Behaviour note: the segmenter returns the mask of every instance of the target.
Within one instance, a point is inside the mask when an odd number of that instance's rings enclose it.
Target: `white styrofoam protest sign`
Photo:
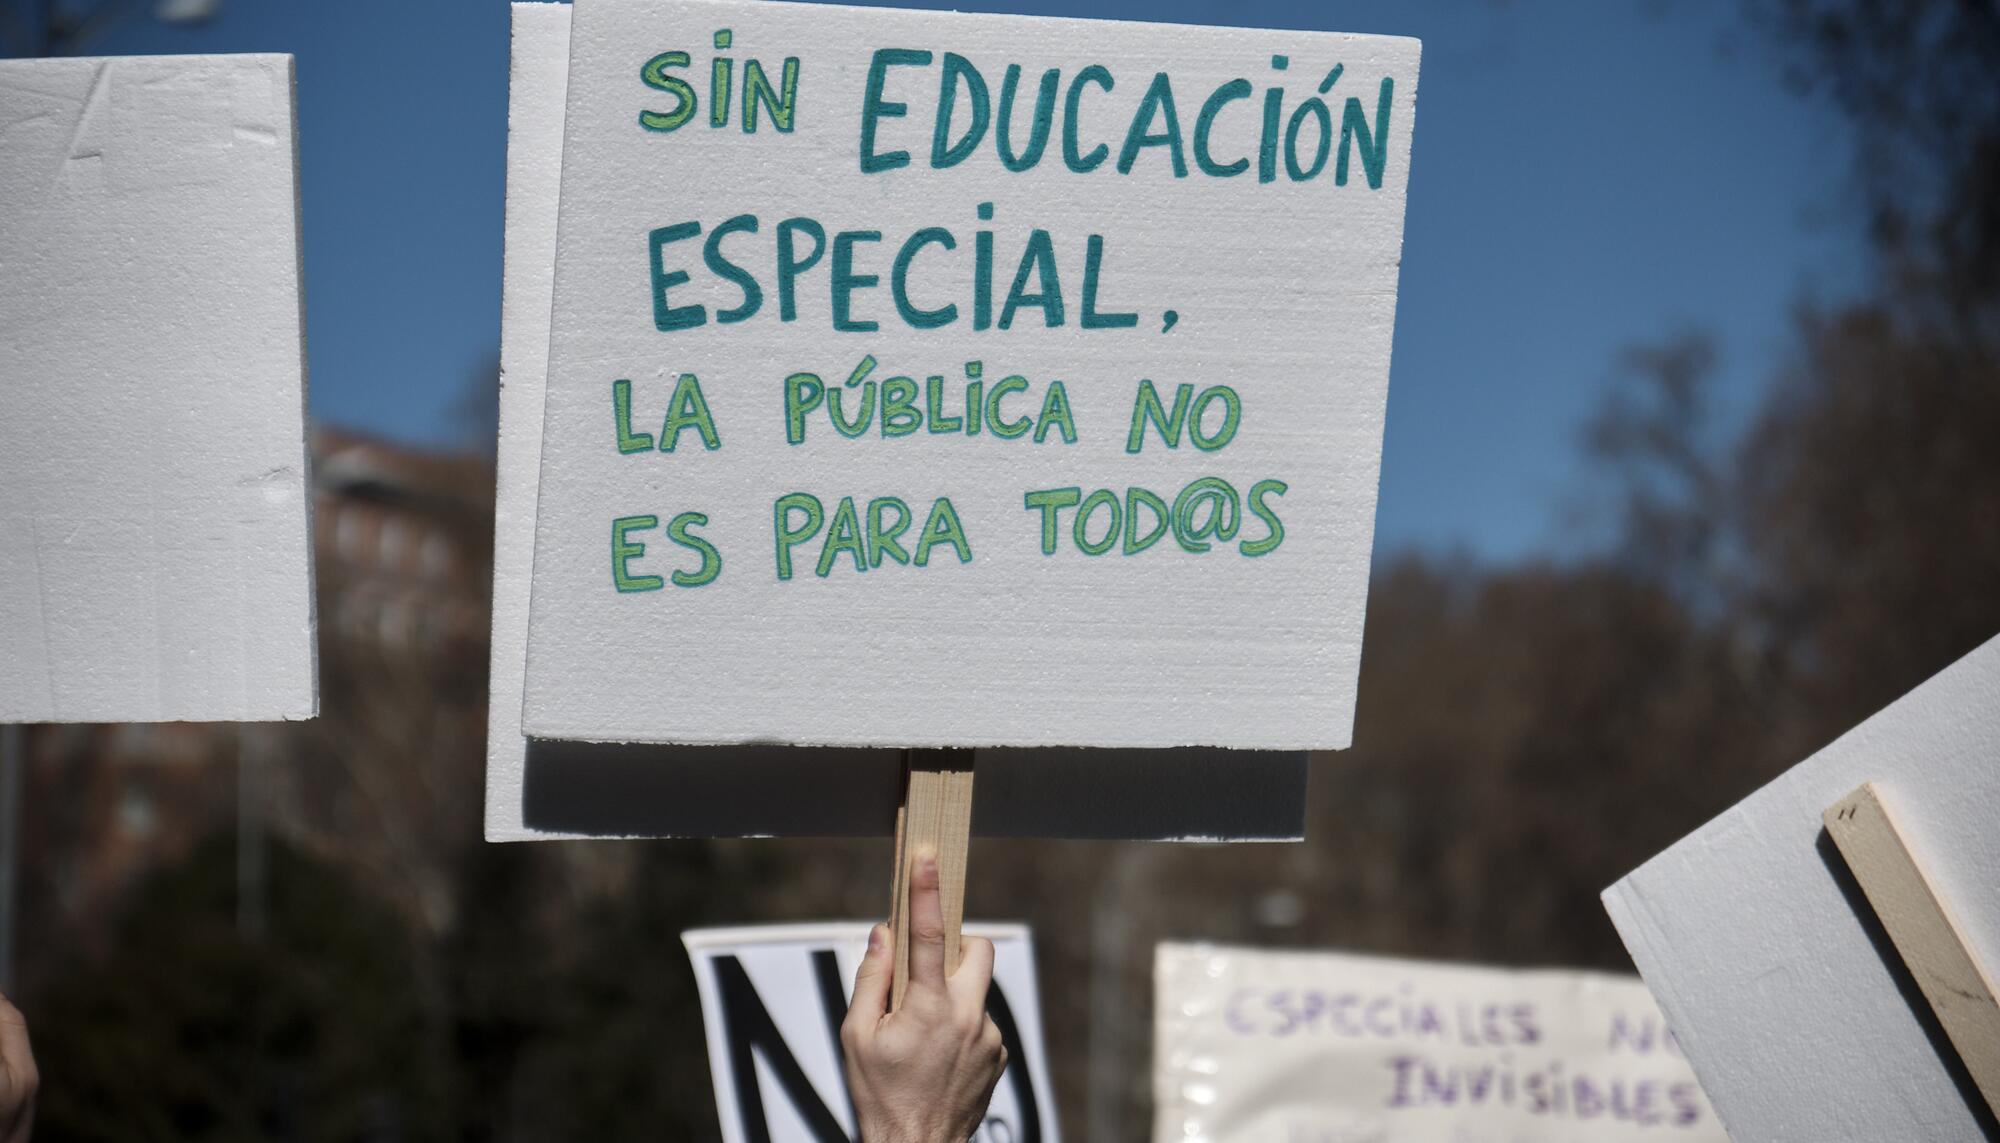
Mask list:
[[[521,3],[513,6],[500,403],[486,829],[492,841],[594,836],[863,835],[888,832],[902,788],[903,758],[897,750],[826,751],[772,746],[679,747],[637,743],[574,743],[528,739],[521,731],[535,504],[538,480],[571,9],[567,4]],[[981,790],[973,825],[981,835],[1236,839],[1294,839],[1302,834],[1306,770],[1303,755],[1236,752],[1223,767],[1202,751],[985,750],[978,760]]]
[[[700,0],[582,0],[574,4],[523,726],[536,737],[665,742],[873,745],[1315,748],[1350,742],[1419,63],[1413,39]]]
[[[553,286],[562,127],[570,13],[566,4],[512,4],[503,266],[502,333],[494,530],[494,573],[490,652],[486,834],[490,841],[529,835],[522,813],[528,746],[521,724],[534,518],[540,462],[549,308]]]
[[[697,977],[723,1140],[727,1143],[844,1143],[859,1136],[843,1075],[839,1032],[870,925],[858,922],[695,930],[682,935]],[[995,943],[995,969],[987,1007],[1005,1041],[1010,1058],[974,1143],[1058,1143],[1060,1136],[1046,1064],[1030,936],[1026,926],[966,923],[963,931]]]
[[[1457,1143],[1468,1140],[1544,1143],[1665,1139],[1727,1143],[1727,1138],[1643,984],[1631,977],[1566,970],[1529,971],[1365,956],[1167,943],[1155,950],[1155,1133],[1157,1143]]]
[[[292,62],[283,54],[0,61],[0,413],[0,722],[254,720],[309,717],[316,712]]]
[[[1895,808],[1897,825],[1979,960],[2000,966],[2000,701],[2000,639],[1991,640],[1612,886],[1603,897],[1613,920],[1733,1136],[1744,1141],[1978,1140],[1987,1132],[1983,1104],[1907,973],[1823,827],[1822,812],[1867,781]]]

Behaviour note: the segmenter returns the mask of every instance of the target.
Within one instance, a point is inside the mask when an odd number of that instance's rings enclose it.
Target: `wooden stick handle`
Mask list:
[[[973,752],[969,750],[907,750],[904,801],[898,812],[895,869],[892,881],[893,900],[891,915],[895,967],[890,1010],[899,1009],[906,993],[910,966],[909,882],[915,855],[927,848],[937,853],[939,886],[945,929],[945,962],[950,972],[959,965],[964,896],[973,789]]]
[[[1988,1105],[2000,1115],[2000,1010],[1993,978],[1983,969],[1964,934],[1887,809],[1877,786],[1868,782],[1826,810],[1822,821]]]

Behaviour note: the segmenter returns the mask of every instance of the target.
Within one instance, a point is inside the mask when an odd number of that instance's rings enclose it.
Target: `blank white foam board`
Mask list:
[[[280,720],[317,713],[292,58],[282,55],[0,60],[0,406],[0,722]]]
[[[821,750],[772,746],[688,748],[616,743],[569,743],[528,739],[520,730],[549,311],[552,289],[570,7],[561,4],[517,3],[513,7],[502,365],[485,836],[494,842],[592,837],[785,835],[874,836],[891,830],[900,794],[902,754],[894,750]],[[980,835],[1210,840],[1295,840],[1302,835],[1307,769],[1301,754],[1202,751],[982,750],[973,830]]]
[[[771,3],[581,0],[574,7],[524,712],[524,729],[539,738],[725,745],[1338,749],[1351,741],[1415,106],[1420,45],[1408,38]],[[1023,67],[1011,146],[1024,150],[1041,75],[1059,71],[1053,124],[1037,163],[1009,171],[992,127],[963,161],[934,166],[931,148],[944,69],[954,59],[980,70],[997,125],[1008,64]],[[940,378],[940,412],[905,434],[879,416],[850,439],[832,427],[835,398],[850,417],[898,378],[924,409],[929,376]],[[819,220],[827,251],[797,282],[795,320],[784,321],[778,232],[791,217]],[[1149,427],[1131,452],[1128,431],[1146,381],[1172,407],[1185,386],[1208,446]],[[717,434],[663,429],[686,375],[697,378]],[[892,533],[910,512],[898,555],[871,539],[867,559],[832,545],[874,512]],[[808,372],[833,390],[788,440],[787,380]],[[783,562],[774,517],[804,531],[813,509],[789,494],[810,495],[825,519]],[[1048,537],[1032,494],[1075,487],[1094,507],[1056,507]],[[1085,322],[1092,235],[1101,240],[1094,313],[1130,315],[1130,325]],[[980,328],[979,248],[990,231],[993,324]],[[1165,536],[1137,487],[1186,510]],[[954,428],[976,379],[995,415]],[[892,298],[900,259],[911,306],[951,318],[900,317]],[[947,504],[964,539],[916,552],[922,532],[951,530]],[[914,155],[908,166],[869,173],[862,153]],[[797,69],[789,131],[772,108],[793,69]],[[1141,520],[1126,544],[1109,531],[1114,507]],[[616,432],[619,382],[629,382],[631,435]],[[925,61],[888,67],[880,50],[920,50]],[[1076,439],[1052,412],[1062,382]],[[835,278],[857,284],[843,325]],[[996,431],[1028,417],[1041,440]],[[674,528],[714,546],[719,570]],[[1222,391],[1241,400],[1233,437]],[[726,58],[733,95],[714,98]],[[697,96],[701,115],[667,128]],[[962,95],[953,135],[973,122]],[[759,228],[717,229],[752,214]]]
[[[1822,812],[1864,782],[1874,782],[1983,964],[2000,964],[2000,639],[1988,642],[1618,882],[1603,894],[1608,911],[1727,1128],[1739,1143],[1981,1139],[1986,1126],[1956,1060],[1896,955],[1823,828]]]

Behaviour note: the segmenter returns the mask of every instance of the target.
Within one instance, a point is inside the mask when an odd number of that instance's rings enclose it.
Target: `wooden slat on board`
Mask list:
[[[899,815],[899,841],[894,881],[897,898],[893,913],[895,970],[891,1009],[900,1007],[907,990],[910,961],[910,921],[907,896],[912,864],[917,853],[928,847],[938,855],[939,887],[945,930],[945,962],[951,972],[959,963],[973,786],[972,751],[963,750],[911,751],[903,807]]]
[[[1885,806],[1878,787],[1868,782],[1826,810],[1823,816],[1826,828],[1989,1106],[2000,1115],[2000,1007],[1993,978],[1981,965],[1976,954]]]
[[[892,879],[892,891],[895,895],[890,924],[894,969],[891,998],[892,1009],[900,1004],[903,981],[907,973],[907,961],[909,912],[908,901],[910,864],[913,844],[912,832],[915,819],[914,788],[910,768],[906,762],[904,769],[903,801],[898,810],[898,829],[896,863]]]

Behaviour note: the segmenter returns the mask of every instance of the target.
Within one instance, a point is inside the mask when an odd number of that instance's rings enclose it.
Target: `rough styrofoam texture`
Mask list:
[[[1159,1143],[1290,1143],[1297,1140],[1385,1143],[1460,1143],[1471,1140],[1542,1143],[1684,1140],[1694,1143],[1729,1143],[1647,991],[1635,977],[1570,970],[1528,970],[1323,952],[1166,943],[1155,954],[1154,1140]]]
[[[1648,986],[1658,999],[1723,1120],[1738,1143],[1878,1143],[1883,1140],[1976,1140],[1983,1137],[1977,1111],[1953,1078],[1948,1046],[1931,1036],[1922,995],[1902,990],[1902,968],[1892,946],[1877,943],[1872,915],[1823,829],[1822,811],[1864,782],[1874,782],[1983,963],[2000,964],[2000,692],[2000,639],[1990,641],[1626,877],[1604,893],[1605,904]]]
[[[314,715],[316,701],[292,62],[283,54],[0,61],[0,421],[0,722],[291,719]]]
[[[530,834],[521,819],[528,745],[521,724],[536,491],[539,478],[550,303],[553,287],[564,92],[567,70],[570,14],[567,4],[517,3],[511,6],[512,25],[505,202],[500,408],[496,458],[495,547],[490,660],[486,834],[491,841],[519,838]]]
[[[1410,39],[796,5],[652,0],[582,0],[574,12],[524,724],[537,737],[699,743],[1304,748],[1348,745],[1360,652],[1417,78],[1418,44]],[[1241,77],[1261,92],[1229,106],[1215,137],[1220,161],[1256,151],[1262,89],[1281,82],[1289,115],[1338,63],[1344,69],[1328,97],[1336,154],[1345,96],[1359,96],[1372,123],[1382,78],[1394,78],[1384,181],[1371,190],[1357,158],[1347,183],[1173,175],[1165,149],[1144,150],[1128,175],[1113,171],[1118,146],[1156,71],[1171,74],[1184,135],[1208,92]],[[1065,381],[1080,438],[1075,445],[946,435],[835,437],[821,410],[802,445],[786,444],[783,379],[809,369],[838,387],[866,354],[879,361],[874,377],[941,375],[963,385],[966,362],[1034,383],[1018,407],[1034,414],[1054,378]],[[1284,546],[1256,559],[1236,547],[1266,532],[1247,516],[1239,539],[1197,556],[1168,539],[1136,555],[1083,556],[1071,543],[1045,557],[1029,489],[1146,487],[1167,499],[1201,476],[1283,481]],[[1023,125],[1041,68],[1110,67],[1116,90],[1088,89],[1083,146],[1107,139],[1114,157],[1087,175],[1061,161],[1062,112],[1042,163],[1021,175],[1004,172],[991,139],[960,166],[933,171],[925,154],[944,52],[971,58],[997,94],[1008,61],[1025,67]],[[801,546],[802,574],[780,583],[773,561],[773,501],[797,489],[820,495],[830,518],[840,497],[902,496],[921,522],[935,497],[949,496],[963,520],[974,558],[814,575],[818,543]],[[661,333],[650,298],[648,232],[691,219],[708,228],[745,211],[763,220],[737,253],[762,279],[764,311],[747,321]],[[775,77],[785,56],[801,59],[796,130],[789,134],[692,124],[668,135],[644,129],[638,113],[673,101],[639,80],[649,58],[673,48],[692,53],[686,76],[706,93],[711,34],[726,28],[739,76],[754,57]],[[886,276],[859,304],[878,333],[833,331],[825,263],[800,288],[798,321],[780,322],[772,264],[776,223],[797,214],[839,230],[880,230],[856,270]],[[711,585],[636,593],[613,590],[609,537],[615,516],[704,512],[724,569]],[[1033,310],[1012,329],[971,329],[975,206],[994,203],[996,310],[1034,228],[1053,234],[1068,323],[1048,330]],[[1236,387],[1244,404],[1239,435],[1221,451],[1123,449],[1140,380]],[[689,432],[674,453],[620,454],[613,434],[613,381],[631,379],[635,425],[656,432],[675,377],[698,374],[723,444],[711,453]],[[875,49],[910,45],[939,53],[929,68],[898,73],[886,95],[912,111],[884,124],[880,146],[915,151],[910,168],[864,176],[857,161],[862,90]],[[958,252],[920,262],[911,291],[923,305],[960,304],[957,324],[921,331],[897,322],[886,277],[902,238],[930,225],[952,228]],[[1137,311],[1133,329],[1079,330],[1086,237],[1107,240],[1099,308]],[[698,240],[669,255],[694,273],[673,303],[734,307],[737,288],[704,270]],[[641,572],[690,569],[693,559],[654,529]]]
[[[530,740],[520,730],[550,297],[552,289],[570,7],[521,2],[513,6],[503,337],[485,836],[494,841],[604,836],[881,835],[891,829],[903,774],[901,752],[772,747],[687,748],[638,744],[580,744]],[[1299,755],[1056,751],[981,751],[974,831],[982,835],[1227,840],[1292,840],[1301,837],[1307,768]]]

